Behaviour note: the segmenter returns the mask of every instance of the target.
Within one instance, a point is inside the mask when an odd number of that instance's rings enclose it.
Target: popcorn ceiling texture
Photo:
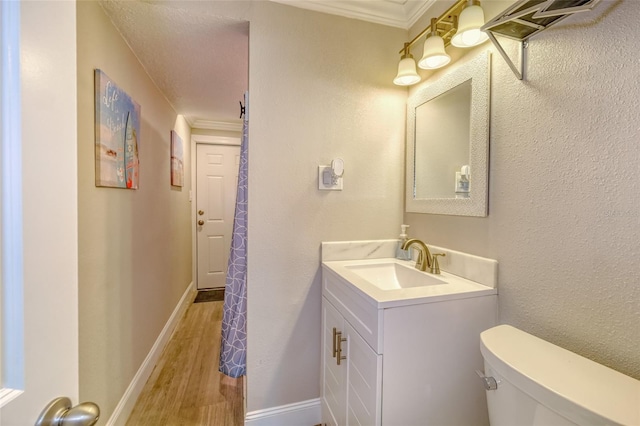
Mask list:
[[[241,14],[250,7],[251,2],[218,2],[215,8],[216,14],[211,11],[211,2],[181,2],[115,1],[108,0],[99,2],[105,11],[117,24],[118,30],[126,40],[144,68],[150,71],[155,83],[175,109],[192,121],[199,119],[212,119],[235,122],[238,118],[238,102],[247,88],[247,78],[238,78],[248,75],[248,21],[240,19],[227,17],[230,8]]]
[[[640,87],[638,81],[640,33],[637,29],[640,9],[639,3],[603,0],[593,11],[575,15],[530,40],[526,81],[518,81],[499,55],[492,54],[492,90],[489,216],[484,218],[407,214],[405,218],[412,235],[429,243],[499,260],[499,298],[500,322],[510,324],[640,380],[640,195],[638,191]],[[478,50],[493,48],[489,43]]]

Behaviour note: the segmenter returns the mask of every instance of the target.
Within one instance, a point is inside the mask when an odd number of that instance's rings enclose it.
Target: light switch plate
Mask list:
[[[322,165],[318,167],[318,190],[326,190],[339,191],[343,189],[343,178],[341,177],[337,179],[337,183],[334,185],[331,181],[331,167],[328,165]],[[328,173],[329,177],[328,182],[325,184],[324,173]]]

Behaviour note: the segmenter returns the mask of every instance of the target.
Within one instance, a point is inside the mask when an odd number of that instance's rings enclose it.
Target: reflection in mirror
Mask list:
[[[468,192],[462,184],[461,167],[469,165],[469,121],[471,105],[471,79],[470,79],[429,101],[424,103],[416,108],[415,149],[415,197],[419,199],[432,198],[447,198],[468,197]]]
[[[485,52],[416,92],[408,99],[407,124],[406,210],[410,212],[472,216],[487,216],[488,173],[490,54]]]

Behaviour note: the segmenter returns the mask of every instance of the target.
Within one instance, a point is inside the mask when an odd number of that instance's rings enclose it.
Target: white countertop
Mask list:
[[[363,296],[365,300],[379,309],[418,304],[439,302],[449,300],[492,295],[496,295],[498,290],[444,271],[439,275],[432,275],[446,282],[446,284],[431,285],[418,287],[383,290],[350,270],[347,266],[356,264],[361,265],[381,263],[399,263],[413,268],[416,262],[410,261],[404,261],[393,258],[378,258],[374,259],[327,261],[322,262],[323,271],[336,274],[340,278],[355,291]]]

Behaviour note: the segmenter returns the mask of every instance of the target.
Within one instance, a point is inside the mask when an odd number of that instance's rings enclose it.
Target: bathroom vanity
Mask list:
[[[434,275],[416,270],[413,262],[393,259],[397,240],[323,243],[322,266],[322,421],[328,425],[437,425],[488,424],[485,391],[475,372],[482,369],[483,363],[479,348],[479,337],[481,332],[496,325],[497,305],[497,261],[434,247],[434,252],[444,252],[448,255],[441,261],[442,275]]]

